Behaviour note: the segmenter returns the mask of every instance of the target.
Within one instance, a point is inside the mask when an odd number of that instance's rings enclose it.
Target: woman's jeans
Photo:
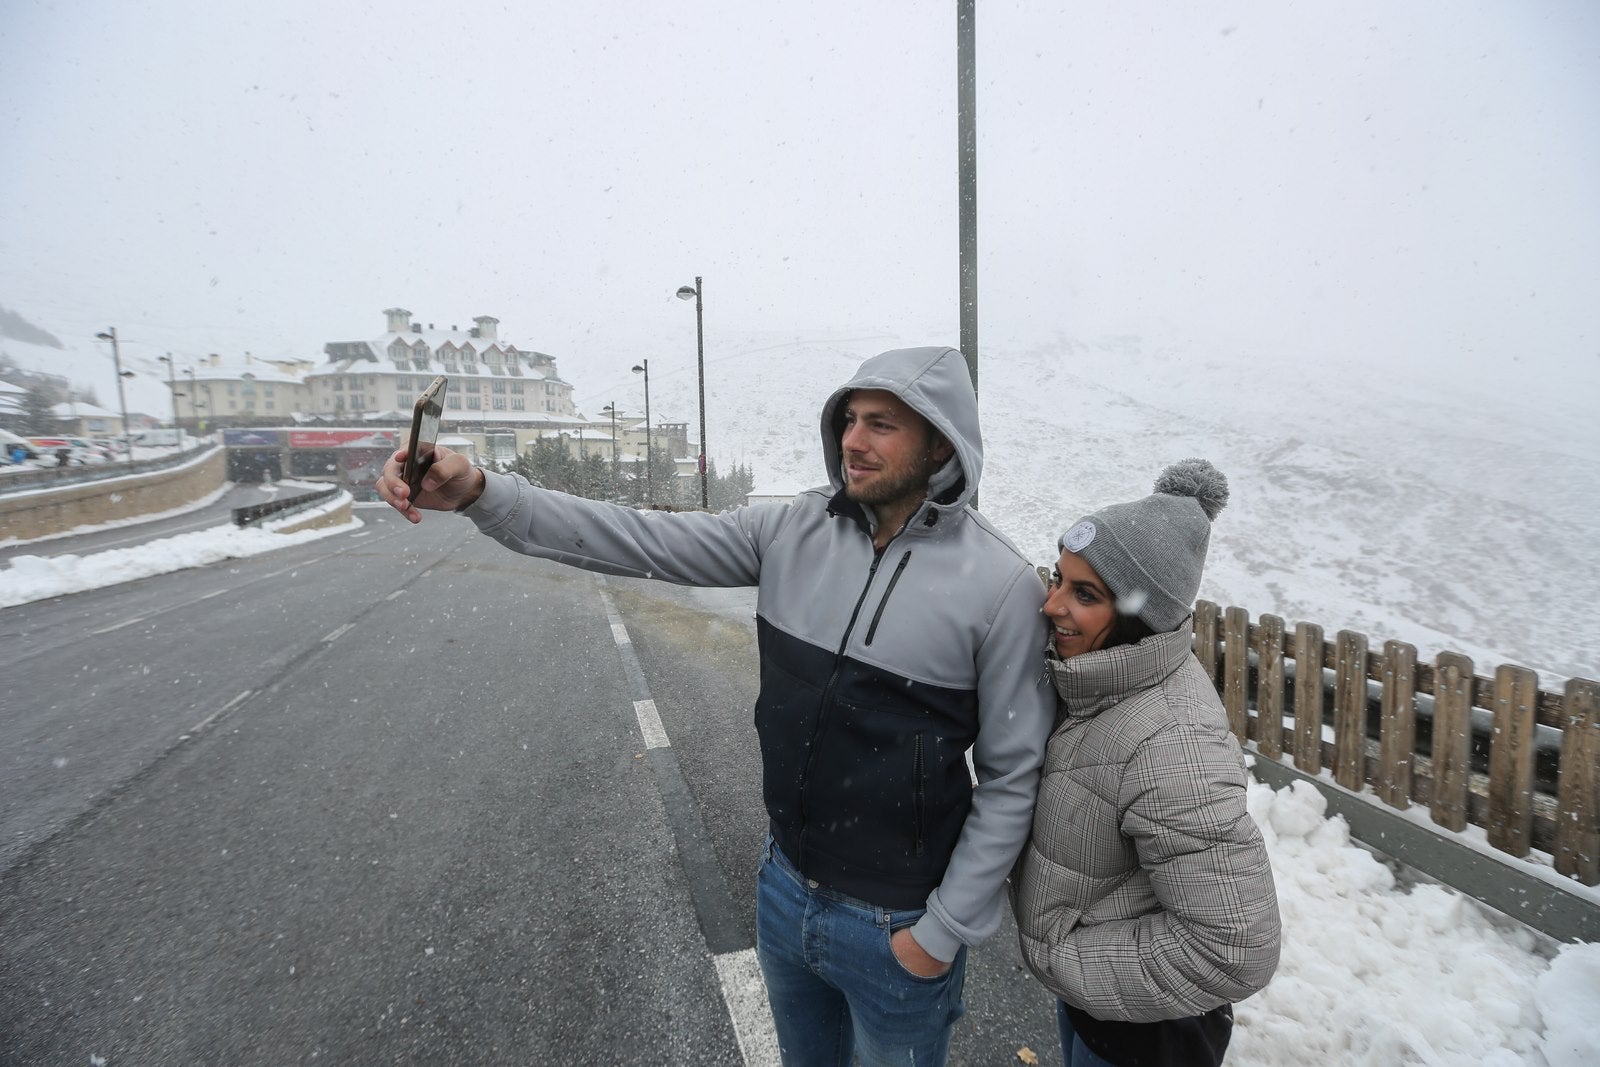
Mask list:
[[[1097,1055],[1085,1045],[1081,1038],[1077,1036],[1063,1002],[1057,1000],[1056,1005],[1059,1031],[1063,1053],[1064,1067],[1115,1067],[1115,1065]]]
[[[945,1062],[954,1023],[963,1014],[962,994],[966,948],[960,949],[949,971],[937,978],[918,977],[905,969],[889,949],[892,932],[915,924],[925,909],[890,911],[823,888],[803,878],[769,837],[764,849],[757,894],[757,953],[769,995],[785,1067],[849,1067],[855,1054],[865,1067],[889,1064],[937,1067]]]

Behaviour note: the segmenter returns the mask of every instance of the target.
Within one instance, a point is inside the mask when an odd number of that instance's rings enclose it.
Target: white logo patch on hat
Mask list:
[[[1069,551],[1077,553],[1090,544],[1096,535],[1096,527],[1092,521],[1086,519],[1080,521],[1067,531],[1062,540],[1063,547]]]

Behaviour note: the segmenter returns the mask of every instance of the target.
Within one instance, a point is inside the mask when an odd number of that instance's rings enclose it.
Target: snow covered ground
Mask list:
[[[992,349],[981,375],[987,462],[980,505],[1036,562],[1050,560],[1058,532],[1085,510],[1145,493],[1161,465],[1190,454],[1209,457],[1230,476],[1234,498],[1217,523],[1203,596],[1261,612],[1414,641],[1425,659],[1441,649],[1466,651],[1485,665],[1515,661],[1541,670],[1546,687],[1563,675],[1597,676],[1592,605],[1600,592],[1592,457],[1600,453],[1600,426],[1582,417],[1585,389],[1529,383],[1481,383],[1480,391],[1390,377],[1381,390],[1330,361],[1309,386],[1290,368],[1250,353],[1201,359],[1133,337]],[[1230,1064],[1252,1067],[1293,1063],[1592,1066],[1600,1061],[1600,944],[1560,945],[1445,888],[1418,882],[1351,843],[1343,819],[1326,817],[1322,795],[1303,785],[1277,792],[1255,784],[1249,802],[1271,850],[1285,922],[1283,962],[1271,987],[1240,1006]],[[707,397],[714,458],[754,464],[758,487],[820,483],[817,413],[823,398],[866,354],[915,341],[880,335],[832,342],[753,340],[712,355]],[[20,557],[0,573],[0,606],[254,553],[351,529],[347,526],[287,536],[224,527],[86,557]],[[694,376],[667,371],[651,381],[662,415],[686,420],[694,411]]]

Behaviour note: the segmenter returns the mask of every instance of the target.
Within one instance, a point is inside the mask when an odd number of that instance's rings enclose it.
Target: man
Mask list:
[[[443,448],[413,503],[399,474],[403,451],[385,464],[379,495],[416,523],[420,508],[462,511],[485,533],[517,551],[605,573],[708,586],[756,585],[761,687],[755,710],[770,831],[758,883],[756,943],[786,1064],[941,1063],[960,1013],[966,950],[996,930],[1006,877],[1027,835],[1054,704],[1036,663],[1044,638],[1042,589],[1027,561],[969,505],[983,467],[976,397],[962,355],[950,347],[895,350],[870,359],[824,405],[820,429],[831,486],[803,492],[788,504],[758,504],[719,514],[636,511],[535,488],[519,477],[485,472]],[[971,748],[975,787],[964,754]]]

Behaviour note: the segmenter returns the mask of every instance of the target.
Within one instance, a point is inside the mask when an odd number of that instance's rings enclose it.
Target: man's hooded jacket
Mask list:
[[[1027,835],[1054,703],[1039,666],[1043,591],[1028,561],[969,504],[983,469],[977,403],[964,359],[951,347],[894,350],[868,360],[822,407],[821,432],[830,485],[802,492],[790,502],[752,505],[717,514],[638,511],[534,488],[520,477],[485,472],[485,492],[466,512],[483,532],[518,551],[599,572],[702,586],[756,586],[762,682],[754,718],[762,749],[764,798],[775,842],[808,879],[888,909],[929,908],[913,932],[925,951],[947,961],[997,928],[1005,878]],[[853,389],[888,390],[921,414],[954,446],[955,454],[931,479],[928,496],[880,554],[874,549],[875,514],[844,494],[840,439],[844,403]]]

